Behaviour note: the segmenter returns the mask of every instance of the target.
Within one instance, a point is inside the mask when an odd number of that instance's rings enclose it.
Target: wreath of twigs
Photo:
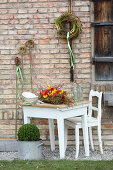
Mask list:
[[[26,47],[22,46],[19,48],[19,54],[23,55],[24,54],[26,53]]]
[[[55,20],[55,24],[57,28],[59,35],[63,38],[67,38],[67,32],[65,26],[66,23],[71,23],[72,27],[73,28],[69,31],[70,35],[70,39],[74,37],[75,37],[75,38],[79,36],[81,32],[81,27],[82,25],[80,20],[79,17],[71,13],[65,13],[63,14],[56,19]]]
[[[34,48],[34,41],[32,40],[27,40],[25,44],[26,47],[29,48]]]

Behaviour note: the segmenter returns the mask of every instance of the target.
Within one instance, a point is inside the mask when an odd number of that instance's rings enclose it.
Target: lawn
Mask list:
[[[15,160],[13,161],[0,161],[0,170],[113,170],[113,160],[111,161],[80,161],[64,160],[46,160],[34,161],[25,161]]]

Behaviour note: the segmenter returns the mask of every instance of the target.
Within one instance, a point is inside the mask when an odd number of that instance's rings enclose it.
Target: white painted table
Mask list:
[[[65,156],[64,142],[64,119],[65,119],[77,116],[82,116],[83,132],[83,133],[85,136],[84,140],[85,154],[87,156],[89,156],[89,143],[88,134],[87,117],[87,108],[89,104],[89,101],[84,101],[82,102],[76,104],[76,105],[69,107],[66,105],[61,105],[43,104],[39,104],[30,106],[22,104],[21,105],[23,106],[24,118],[24,123],[30,123],[30,118],[45,118],[49,120],[50,141],[51,145],[51,150],[54,150],[55,148],[54,128],[53,119],[57,119],[58,131],[59,143],[60,157],[62,160]]]

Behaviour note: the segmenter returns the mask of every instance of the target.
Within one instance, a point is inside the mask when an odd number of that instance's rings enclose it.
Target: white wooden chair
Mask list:
[[[96,107],[95,108],[92,104],[92,102],[89,104],[88,110],[88,114],[87,118],[89,133],[89,137],[91,145],[91,149],[94,150],[94,148],[92,136],[92,128],[93,126],[97,126],[98,138],[100,151],[102,155],[103,153],[102,145],[101,134],[101,106],[102,92],[99,92],[91,90],[89,96],[89,100],[92,101],[92,98],[95,96],[97,97],[98,101],[98,106]],[[81,117],[73,117],[75,118],[70,118],[65,120],[65,148],[66,150],[67,142],[67,134],[68,126],[69,126],[75,129],[75,133],[76,149],[76,158],[78,157],[79,151],[79,129],[84,127],[82,127],[82,122]],[[93,109],[95,111],[97,111],[97,117],[93,117],[92,113]]]

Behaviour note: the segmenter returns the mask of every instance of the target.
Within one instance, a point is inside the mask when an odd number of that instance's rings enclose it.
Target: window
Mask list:
[[[112,81],[113,79],[113,0],[91,0],[93,1],[94,17],[93,22],[91,22],[91,26],[94,27],[94,52],[92,58],[92,60],[95,65],[95,80],[110,81]]]

